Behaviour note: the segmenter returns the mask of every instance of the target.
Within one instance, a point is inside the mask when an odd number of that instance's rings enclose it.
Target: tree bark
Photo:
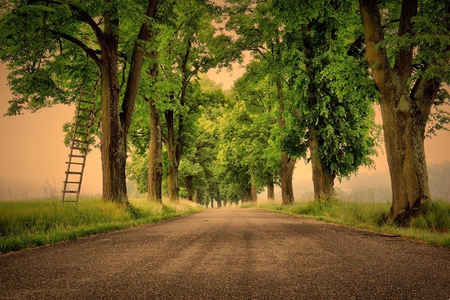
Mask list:
[[[312,173],[312,177],[314,189],[314,200],[332,200],[334,193],[334,184],[335,176],[330,173],[322,163],[318,151],[321,145],[320,141],[316,137],[314,129],[310,129],[309,134],[309,148],[311,157]]]
[[[101,76],[101,128],[102,132],[101,149],[103,184],[103,199],[128,205],[126,181],[127,136],[136,100],[145,50],[141,43],[150,40],[150,29],[147,23],[142,24],[138,35],[138,39],[135,43],[131,59],[130,69],[121,108],[119,110],[119,103],[120,91],[118,79],[118,62],[119,57],[118,46],[119,41],[118,32],[119,22],[117,6],[112,5],[104,17],[104,29],[103,34],[90,20],[86,20],[95,31],[101,50],[101,60],[95,62],[99,65]],[[154,18],[158,4],[158,0],[149,0],[146,12],[147,17]],[[86,19],[86,15],[81,16]]]
[[[272,182],[271,182],[267,184],[267,199],[272,201],[273,200],[275,199],[274,187],[274,183]]]
[[[282,205],[289,205],[294,202],[294,198],[292,182],[293,174],[295,167],[296,160],[290,157],[285,153],[283,151],[281,161],[281,169],[280,178],[282,190]]]
[[[292,182],[293,172],[295,167],[296,159],[291,157],[286,153],[282,151],[281,158],[281,169],[280,176],[282,195],[282,205],[288,205],[294,203],[294,198]],[[278,121],[280,128],[285,127],[285,121],[283,115],[285,107],[282,89],[282,84],[281,79],[277,79],[276,83],[277,93],[277,98],[279,102],[279,114]]]
[[[252,183],[251,186],[251,202],[257,202],[257,190],[255,184]]]
[[[198,190],[194,190],[193,197],[191,197],[193,202],[195,203],[199,203],[198,192]]]
[[[162,203],[162,180],[163,176],[162,153],[162,146],[161,129],[159,119],[159,112],[156,106],[153,98],[148,99],[149,104],[150,122],[150,134],[149,151],[148,174],[148,192],[147,197],[149,201],[153,202]]]
[[[193,176],[191,175],[185,177],[185,182],[186,188],[187,198],[189,201],[193,201],[193,193],[192,186]],[[194,196],[197,196],[197,192],[195,189],[194,194]],[[197,199],[195,201],[197,204]]]
[[[175,202],[179,201],[178,172],[178,168],[177,147],[175,144],[175,135],[174,116],[174,112],[171,110],[167,110],[165,114],[167,129],[167,139],[166,144],[168,155],[169,166],[168,167],[168,191],[169,201]]]
[[[386,48],[376,46],[385,39],[377,1],[360,0],[360,6],[366,44],[366,59],[369,63],[375,84],[381,95],[380,104],[383,122],[383,128],[387,159],[391,178],[392,196],[392,204],[389,218],[398,224],[403,225],[407,223],[411,216],[420,213],[422,205],[430,199],[427,168],[424,147],[425,126],[434,100],[439,90],[440,82],[435,78],[428,79],[420,78],[414,83],[414,87],[409,91],[408,81],[413,71],[412,61],[413,55],[413,47],[398,52],[394,69],[390,66]],[[403,0],[402,9],[398,35],[412,34],[413,24],[411,20],[418,12],[418,0],[407,1]]]
[[[103,199],[128,205],[127,191],[126,186],[126,149],[127,133],[129,124],[122,124],[120,119],[119,108],[119,95],[117,71],[118,59],[118,39],[114,29],[118,24],[118,20],[113,12],[109,15],[105,15],[105,25],[103,37],[103,46],[101,54],[101,128],[102,132],[101,147],[101,151],[103,183]]]

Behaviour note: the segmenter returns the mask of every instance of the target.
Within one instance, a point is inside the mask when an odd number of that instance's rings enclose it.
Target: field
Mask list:
[[[149,203],[146,199],[132,199],[130,208],[126,209],[114,203],[105,202],[98,198],[85,198],[80,200],[78,204],[70,203],[61,204],[58,199],[0,202],[0,253],[8,252],[73,239],[84,236],[141,225],[147,223],[179,216],[201,210],[202,207],[181,199],[179,204],[165,203],[161,205]]]
[[[426,206],[427,214],[416,218],[412,220],[408,227],[400,227],[388,222],[379,222],[389,213],[390,203],[364,202],[345,202],[334,200],[332,201],[319,201],[297,202],[289,206],[282,207],[280,202],[275,201],[263,203],[256,205],[257,208],[278,212],[287,213],[352,227],[382,232],[411,238],[431,244],[450,247],[450,202],[434,201]],[[251,204],[247,204],[243,207],[256,207]]]

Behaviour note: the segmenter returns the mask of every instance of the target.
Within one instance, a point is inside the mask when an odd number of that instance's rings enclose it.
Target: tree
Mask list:
[[[10,101],[9,115],[20,114],[22,109],[36,109],[56,103],[68,103],[74,101],[74,97],[65,98],[79,89],[80,78],[100,76],[101,98],[101,148],[103,183],[103,199],[128,204],[125,173],[127,152],[127,136],[134,109],[145,51],[145,45],[151,35],[151,19],[155,16],[158,4],[158,0],[113,2],[107,1],[79,1],[75,3],[64,1],[36,0],[25,3],[21,1],[2,2],[1,10],[6,12],[1,17],[1,60],[7,62],[10,69],[9,82],[16,98]],[[75,73],[70,69],[75,64]],[[81,65],[85,68],[76,68]]]
[[[287,116],[285,132],[282,136],[282,149],[292,155],[305,156],[308,148],[312,169],[315,199],[332,199],[335,179],[348,176],[357,171],[361,165],[371,165],[370,155],[375,154],[376,130],[372,105],[377,95],[368,77],[365,64],[360,50],[362,29],[357,19],[356,8],[352,1],[331,1],[328,6],[317,1],[309,2],[284,1],[275,3],[276,11],[285,20],[282,38],[284,42],[283,59],[287,82],[286,97],[291,100],[287,104],[288,110],[294,113]]]
[[[264,61],[253,60],[246,67],[246,71],[241,78],[235,82],[234,89],[237,98],[243,101],[247,111],[249,124],[241,124],[249,131],[244,137],[244,141],[239,141],[240,147],[246,147],[246,157],[252,177],[252,182],[258,189],[264,186],[267,188],[267,199],[274,200],[274,189],[275,185],[280,185],[281,159],[281,152],[277,146],[277,140],[279,139],[277,122],[278,112],[274,107],[277,108],[278,100],[274,96],[276,93],[274,86],[271,84],[265,71]]]
[[[215,6],[205,1],[182,0],[175,3],[173,15],[166,24],[161,24],[161,33],[158,38],[157,60],[159,65],[158,80],[155,84],[153,98],[157,101],[156,106],[162,114],[165,122],[165,127],[161,135],[166,147],[169,161],[168,178],[168,194],[171,201],[178,201],[178,170],[187,138],[186,130],[190,125],[192,116],[198,114],[198,109],[201,104],[196,93],[200,90],[195,85],[198,74],[206,72],[211,68],[218,66],[225,66],[239,56],[230,45],[230,38],[222,34],[216,34],[216,30],[211,22],[216,12]]]
[[[260,2],[252,0],[240,1],[228,0],[229,4],[233,4],[230,10],[230,17],[227,23],[226,28],[235,32],[238,36],[236,43],[241,49],[250,51],[254,59],[260,60],[265,62],[266,70],[271,82],[276,88],[276,95],[278,102],[278,125],[281,129],[286,126],[285,113],[285,106],[286,100],[283,90],[285,79],[282,69],[282,47],[284,40],[280,37],[283,30],[283,20],[274,14],[273,1]],[[294,200],[292,184],[292,179],[296,161],[296,157],[290,155],[283,150],[280,155],[281,156],[280,171],[280,177],[283,205],[291,204]]]
[[[431,201],[429,187],[424,145],[427,124],[432,107],[448,102],[448,94],[443,88],[443,84],[450,82],[448,67],[450,55],[450,3],[446,1],[420,1],[416,0],[396,2],[392,1],[379,2],[371,0],[360,0],[359,4],[364,31],[366,50],[366,59],[369,64],[373,80],[380,94],[380,104],[382,115],[384,137],[392,188],[392,203],[389,218],[399,224],[404,224],[414,215],[421,212],[421,208],[426,202]]]

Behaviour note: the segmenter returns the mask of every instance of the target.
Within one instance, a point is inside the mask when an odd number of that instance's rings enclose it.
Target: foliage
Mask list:
[[[287,111],[296,113],[286,116],[287,124],[280,144],[282,149],[293,155],[305,156],[312,131],[319,142],[318,155],[322,164],[331,175],[339,177],[346,177],[356,172],[361,165],[369,166],[373,163],[369,156],[376,154],[375,147],[379,130],[375,125],[372,105],[378,96],[368,74],[366,64],[361,53],[357,51],[361,44],[362,27],[356,13],[357,7],[350,2],[342,1],[339,6],[335,3],[330,5],[314,5],[307,8],[305,3],[294,3],[290,6],[280,2],[276,8],[285,21],[283,34],[284,45],[282,58],[288,87],[285,92],[287,99]]]
[[[32,201],[0,202],[0,252],[2,253],[74,239],[84,236],[141,225],[147,223],[170,218],[198,211],[202,208],[186,202],[176,205],[168,204],[158,205],[149,203],[143,199],[132,199],[130,208],[125,210],[119,205],[94,198],[80,199],[78,205],[68,203],[62,204],[55,199]]]

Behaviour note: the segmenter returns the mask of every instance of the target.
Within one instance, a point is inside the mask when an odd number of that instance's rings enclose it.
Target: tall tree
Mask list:
[[[145,51],[145,44],[151,36],[151,19],[155,16],[159,0],[114,2],[108,1],[79,1],[75,2],[63,1],[38,0],[29,2],[17,1],[2,2],[1,33],[1,60],[7,62],[10,69],[9,82],[16,98],[12,100],[9,114],[19,114],[23,108],[37,109],[50,103],[69,103],[74,97],[64,98],[75,90],[73,83],[79,82],[78,73],[71,73],[70,66],[79,64],[79,60],[89,59],[88,65],[93,62],[98,70],[92,75],[86,72],[92,72],[92,66],[86,69],[83,77],[91,77],[100,72],[101,102],[101,148],[103,183],[103,199],[128,204],[125,173],[127,152],[127,136],[134,109]],[[64,82],[60,79],[66,79],[73,82]]]
[[[285,105],[287,100],[284,93],[285,78],[282,69],[282,50],[284,41],[281,36],[284,27],[283,20],[274,14],[273,1],[268,1],[262,2],[251,0],[240,1],[232,0],[227,0],[231,5],[231,15],[227,23],[226,28],[235,32],[238,36],[236,43],[241,49],[250,51],[254,59],[265,61],[266,71],[276,89],[276,95],[278,102],[278,125],[281,129],[286,126],[285,113]],[[282,195],[282,201],[284,205],[293,203],[294,199],[292,184],[292,179],[296,161],[296,157],[289,155],[286,151],[281,151],[280,176]]]
[[[450,82],[448,67],[450,56],[450,3],[446,1],[425,1],[411,0],[378,2],[373,0],[359,0],[360,9],[366,45],[366,57],[376,86],[381,95],[380,102],[383,124],[384,138],[391,180],[392,194],[392,204],[389,218],[400,224],[407,222],[411,216],[420,212],[423,204],[431,200],[429,191],[428,176],[424,146],[427,125],[432,107],[449,101],[448,93],[443,88],[443,84]]]
[[[173,17],[164,25],[159,36],[158,59],[159,68],[158,81],[155,85],[156,98],[160,102],[156,104],[162,113],[165,121],[165,128],[162,132],[162,138],[167,149],[169,162],[168,177],[168,194],[171,201],[178,201],[178,170],[186,140],[185,130],[189,126],[190,116],[201,104],[195,98],[195,91],[199,91],[194,85],[198,74],[203,73],[219,65],[226,65],[238,56],[231,46],[230,38],[222,34],[216,34],[216,28],[211,24],[216,12],[216,7],[207,1],[184,0],[175,2]]]
[[[278,1],[275,6],[277,12],[284,21],[283,39],[285,48],[282,49],[288,88],[286,94],[291,101],[287,104],[288,110],[295,113],[288,116],[286,131],[283,137],[282,148],[291,154],[304,156],[309,148],[315,199],[329,199],[333,197],[335,177],[345,177],[357,171],[361,165],[370,165],[372,161],[369,156],[375,153],[376,131],[372,106],[376,95],[373,85],[368,78],[368,74],[365,70],[365,63],[360,50],[362,29],[358,21],[357,6],[351,1],[332,1],[327,4],[316,1],[299,2],[295,1]]]

